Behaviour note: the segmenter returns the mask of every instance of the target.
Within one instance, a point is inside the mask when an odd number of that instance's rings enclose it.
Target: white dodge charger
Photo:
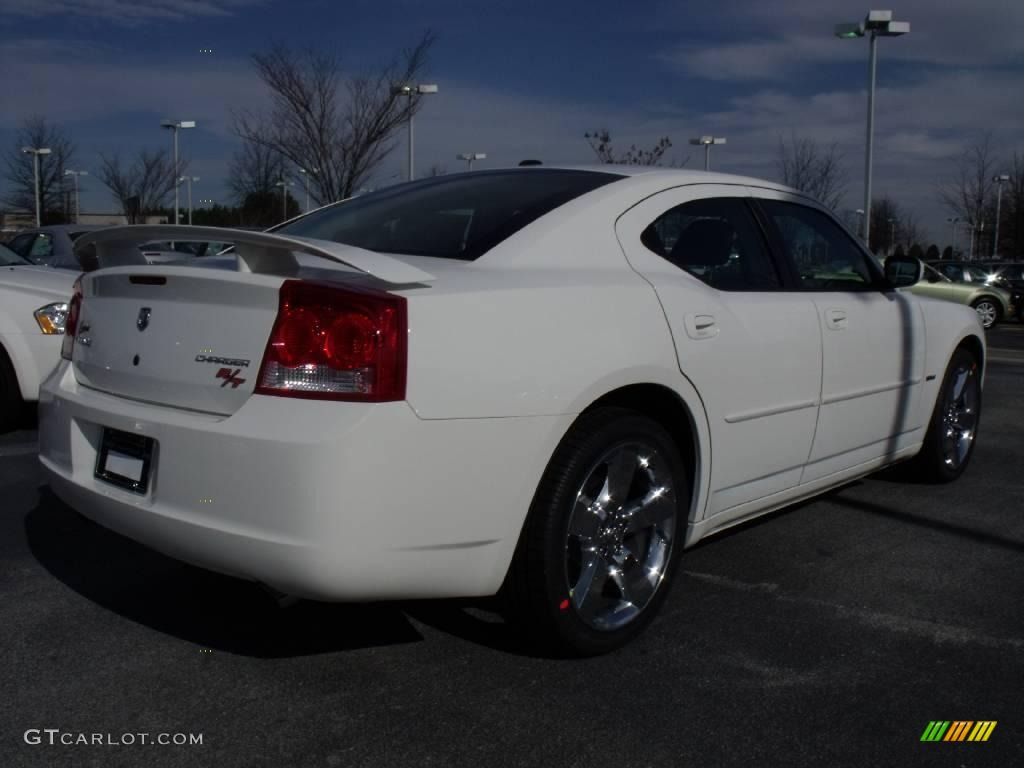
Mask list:
[[[239,233],[209,228],[125,227],[84,235],[76,246],[110,266],[83,276],[73,298],[61,363],[41,388],[40,455],[55,493],[91,519],[182,560],[315,600],[360,600],[505,595],[512,614],[560,649],[589,655],[619,646],[646,626],[662,603],[684,548],[714,532],[908,458],[916,473],[936,481],[953,480],[968,464],[976,435],[985,352],[984,335],[973,309],[900,291],[921,276],[916,259],[891,259],[883,269],[824,207],[793,190],[751,178],[682,170],[535,167],[451,175],[401,185],[320,209],[271,233]],[[186,238],[237,242],[236,253],[181,266],[137,267],[139,241]]]

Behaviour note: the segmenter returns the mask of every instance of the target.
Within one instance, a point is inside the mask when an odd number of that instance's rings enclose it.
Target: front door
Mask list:
[[[801,482],[805,483],[882,458],[891,458],[899,450],[922,440],[925,418],[921,405],[924,363],[924,330],[920,307],[913,295],[887,288],[878,264],[824,211],[806,204],[798,198],[781,194],[758,202],[805,295],[813,301],[821,327],[823,366],[818,424],[809,460]]]

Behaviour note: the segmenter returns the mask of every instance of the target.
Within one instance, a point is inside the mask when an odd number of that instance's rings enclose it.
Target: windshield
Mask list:
[[[4,245],[0,244],[0,266],[23,266],[29,263],[28,261]]]
[[[611,173],[554,169],[530,169],[481,172],[437,177],[391,187],[342,202],[314,212],[278,229],[276,233],[330,240],[374,251],[465,260],[474,260],[539,217],[577,197],[622,177]]]

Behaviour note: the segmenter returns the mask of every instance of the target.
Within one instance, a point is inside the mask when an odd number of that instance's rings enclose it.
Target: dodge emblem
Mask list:
[[[142,307],[139,312],[136,322],[137,329],[141,332],[145,330],[148,326],[151,315],[151,308],[147,307]]]

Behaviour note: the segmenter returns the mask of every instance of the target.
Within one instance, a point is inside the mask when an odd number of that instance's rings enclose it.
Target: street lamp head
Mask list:
[[[843,39],[849,39],[861,37],[865,34],[863,23],[843,23],[835,25],[834,35]]]
[[[892,10],[870,10],[865,19],[865,24],[869,29],[892,21]]]
[[[890,21],[876,30],[876,33],[880,36],[901,36],[910,32],[910,23],[901,21]]]
[[[705,136],[707,135],[690,139],[689,142],[692,145],[718,145],[727,143],[724,137]]]
[[[187,129],[188,128],[196,128],[196,121],[180,121],[178,124],[179,128]]]
[[[437,93],[439,89],[437,84],[421,84],[416,86],[416,91],[421,94],[432,94]]]
[[[401,85],[395,85],[391,87],[390,91],[392,95],[407,95],[411,94],[413,90],[411,86],[407,84]]]
[[[26,154],[42,155],[46,155],[51,154],[52,150],[49,148],[41,147],[43,148],[31,147],[26,146],[21,148],[21,151]]]
[[[1007,174],[1002,174],[994,176],[992,180],[998,183],[1007,182],[1010,180],[1010,176]]]
[[[191,128],[196,128],[196,121],[185,121],[161,120],[160,127],[168,129]]]
[[[459,159],[467,161],[474,160],[479,160],[486,159],[487,157],[486,153],[462,153],[455,156]]]

